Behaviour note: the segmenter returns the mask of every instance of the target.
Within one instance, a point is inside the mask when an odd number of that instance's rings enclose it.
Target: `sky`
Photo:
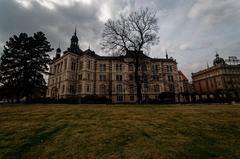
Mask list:
[[[217,51],[220,56],[226,59],[230,56],[236,56],[240,59],[240,0],[0,0],[0,54],[6,42],[12,35],[19,35],[22,31],[31,35],[35,32],[40,31],[45,33],[53,48],[57,48],[60,44],[62,51],[66,50],[70,45],[70,39],[73,34],[76,25],[80,48],[83,50],[90,48],[100,55],[109,55],[102,50],[100,44],[104,27],[104,23],[109,19],[116,20],[121,14],[126,15],[141,8],[148,7],[152,12],[156,12],[156,16],[158,19],[160,41],[158,45],[151,47],[149,56],[157,58],[164,58],[167,49],[169,56],[177,60],[179,69],[191,80],[191,73],[196,72],[207,67],[207,63],[211,66]],[[55,55],[55,51],[52,51],[51,57]]]

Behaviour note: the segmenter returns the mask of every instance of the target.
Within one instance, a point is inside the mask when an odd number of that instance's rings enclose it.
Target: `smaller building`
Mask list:
[[[217,54],[216,53],[216,57],[213,62],[213,66],[192,74],[193,85],[196,95],[196,99],[199,100],[206,100],[223,101],[221,102],[228,101],[233,101],[231,100],[239,101],[240,97],[240,64],[236,62],[232,63],[227,60],[226,61]],[[235,61],[237,61],[235,57]]]
[[[189,82],[188,78],[184,75],[182,71],[179,70],[178,72],[179,82],[179,88],[178,101],[180,102],[184,102],[184,103],[189,102],[193,101],[191,100],[191,96],[192,92],[191,85]]]

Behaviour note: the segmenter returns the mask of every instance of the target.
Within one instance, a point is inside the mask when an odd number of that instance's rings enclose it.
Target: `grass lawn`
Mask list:
[[[180,105],[156,106],[147,105],[143,106],[131,105],[89,105],[4,105],[0,106],[0,159],[14,158],[33,159],[39,158],[43,159],[50,158],[59,158],[63,159],[78,158],[86,159],[87,158],[129,158],[136,159],[140,158],[149,159],[153,158],[158,159],[204,159],[208,158],[231,159],[240,159],[240,105]]]

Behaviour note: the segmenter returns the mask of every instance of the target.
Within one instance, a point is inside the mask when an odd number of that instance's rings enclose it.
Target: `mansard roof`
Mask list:
[[[125,54],[126,55],[114,56],[103,56],[97,55],[94,51],[90,50],[90,48],[86,50],[78,53],[77,55],[76,53],[69,51],[71,50],[64,51],[64,54],[68,53],[72,53],[78,56],[81,56],[86,55],[94,58],[98,60],[117,60],[124,61],[122,60],[127,59],[136,58],[134,57],[139,56],[140,59],[144,59],[149,60],[153,62],[162,62],[177,63],[175,59],[171,58],[165,59],[167,58],[152,58],[144,54],[143,53],[142,51],[138,52],[134,51],[130,51]]]

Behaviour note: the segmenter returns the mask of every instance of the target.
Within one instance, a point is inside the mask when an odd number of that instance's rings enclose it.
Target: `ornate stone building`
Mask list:
[[[192,74],[193,84],[195,91],[197,95],[197,99],[201,100],[202,99],[213,99],[218,100],[222,99],[223,101],[226,100],[239,100],[240,98],[240,65],[237,61],[236,59],[232,64],[231,62],[227,64],[224,59],[220,57],[216,53],[216,57],[213,62],[213,66],[208,68]],[[228,61],[230,60],[225,60]]]
[[[79,48],[76,30],[73,36],[72,35],[70,48],[61,55],[61,50],[59,47],[56,51],[56,56],[53,60],[53,62],[50,66],[50,74],[48,81],[48,86],[47,97],[59,99],[64,98],[78,98],[90,95],[104,96],[110,99],[115,103],[135,103],[137,99],[136,93],[137,95],[134,79],[134,66],[132,62],[133,60],[134,52],[129,52],[125,55],[116,57],[112,56],[100,56],[90,49],[83,51]],[[152,58],[140,53],[141,64],[139,71],[140,79],[142,82],[142,90],[143,100],[150,99],[158,99],[160,94],[164,92],[171,92],[176,94],[179,93],[179,76],[176,59],[170,58],[166,55],[166,58]]]

